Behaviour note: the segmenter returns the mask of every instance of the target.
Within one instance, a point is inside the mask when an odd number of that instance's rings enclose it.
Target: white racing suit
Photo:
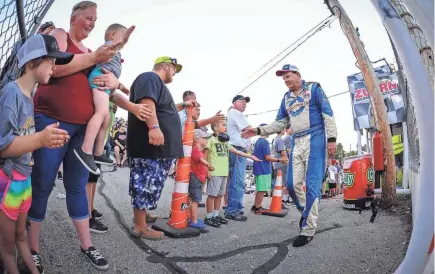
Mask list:
[[[279,132],[283,129],[290,123],[292,131],[292,140],[289,161],[289,167],[287,175],[287,185],[289,192],[297,207],[302,213],[300,224],[301,235],[308,236],[313,236],[317,227],[317,221],[319,209],[319,201],[321,194],[322,181],[325,173],[326,163],[326,135],[329,142],[335,142],[337,134],[336,126],[331,107],[328,100],[319,83],[312,82],[308,83],[303,80],[302,87],[297,97],[292,91],[286,92],[283,99],[275,121],[268,125],[260,127],[260,131],[261,135],[268,135]],[[303,187],[304,181],[306,184],[306,193],[304,193]]]

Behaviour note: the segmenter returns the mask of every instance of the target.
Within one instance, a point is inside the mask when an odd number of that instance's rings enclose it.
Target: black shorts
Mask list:
[[[89,171],[88,183],[97,183],[100,176],[101,175],[96,175],[90,172]],[[100,164],[96,164],[100,170],[101,170],[101,166]]]
[[[336,183],[329,183],[329,189],[335,189],[337,185]]]

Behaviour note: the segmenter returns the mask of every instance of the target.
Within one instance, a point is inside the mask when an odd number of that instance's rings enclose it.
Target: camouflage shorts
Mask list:
[[[129,194],[131,198],[132,205],[134,209],[141,209],[152,210],[156,208],[162,192],[166,179],[167,179],[169,170],[173,161],[172,159],[154,159],[130,158],[130,171]]]

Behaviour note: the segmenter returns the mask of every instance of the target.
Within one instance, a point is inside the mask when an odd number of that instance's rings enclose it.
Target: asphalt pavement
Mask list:
[[[96,270],[80,252],[78,239],[67,212],[62,181],[57,181],[49,201],[46,220],[42,227],[41,238],[41,256],[47,273],[157,273],[187,273],[191,274],[222,273],[335,273],[393,273],[404,257],[411,230],[409,208],[399,211],[381,211],[373,224],[369,222],[371,212],[365,210],[361,215],[354,211],[342,210],[341,196],[321,200],[318,232],[311,243],[304,247],[297,249],[292,247],[291,243],[298,234],[298,223],[301,215],[291,205],[288,215],[282,218],[255,215],[249,211],[253,203],[254,195],[245,195],[245,214],[248,218],[247,222],[230,221],[228,225],[218,228],[210,228],[209,234],[202,234],[198,237],[186,239],[174,239],[166,237],[163,241],[142,240],[131,237],[128,231],[132,224],[132,213],[128,191],[129,168],[122,168],[115,172],[106,172],[98,184],[98,190],[96,196],[96,208],[104,214],[103,223],[109,226],[110,230],[105,234],[91,234],[94,245],[109,259],[110,268],[106,271]],[[174,180],[168,179],[158,208],[153,212],[164,218],[168,217]],[[204,208],[200,208],[200,217],[204,216],[205,212]],[[264,205],[270,204],[270,198],[265,198]]]

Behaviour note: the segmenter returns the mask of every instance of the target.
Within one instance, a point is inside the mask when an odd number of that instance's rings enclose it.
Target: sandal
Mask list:
[[[142,230],[138,233],[134,231],[134,227],[130,229],[130,234],[135,237],[137,238],[141,238],[151,240],[160,240],[164,238],[164,234],[165,233],[154,230],[151,228],[147,227],[147,228]]]

